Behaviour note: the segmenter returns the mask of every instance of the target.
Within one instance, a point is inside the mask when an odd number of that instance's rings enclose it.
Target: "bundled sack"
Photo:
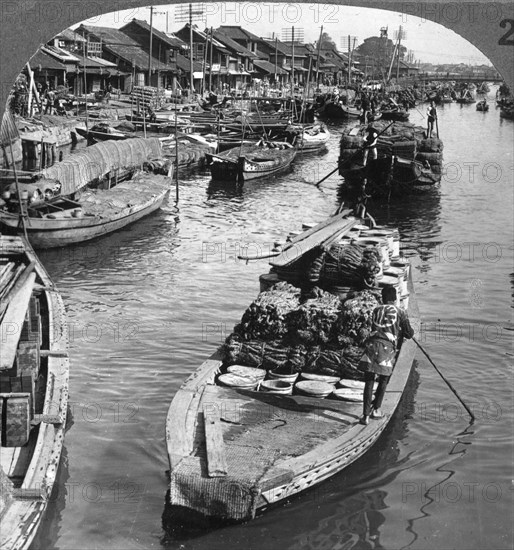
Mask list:
[[[358,363],[363,353],[363,350],[354,346],[346,348],[338,348],[334,346],[328,347],[310,347],[307,353],[304,372],[335,376],[358,380],[363,380],[364,374],[358,368]]]
[[[339,317],[341,308],[341,302],[339,298],[319,288],[314,288],[309,298],[296,309],[287,315],[288,337],[289,341],[306,345],[325,344],[332,338],[333,328]]]
[[[381,304],[376,294],[368,290],[364,290],[356,293],[344,302],[337,325],[337,341],[342,345],[349,343],[347,338],[351,338],[355,346],[362,346],[371,333],[372,322],[371,324],[373,308]]]
[[[305,366],[307,350],[303,345],[288,346],[281,340],[261,341],[263,340],[244,340],[237,334],[233,333],[227,339],[221,350],[224,361],[228,364],[242,364],[248,366],[270,370],[283,369],[288,368],[293,372],[299,372],[303,370]]]
[[[300,290],[286,282],[279,282],[270,289],[259,294],[256,300],[252,302],[243,315],[240,324],[236,326],[235,331],[242,339],[247,340],[257,339],[262,340],[271,340],[280,338],[287,333],[287,322],[286,318],[289,313],[297,308],[300,304]]]
[[[376,277],[380,271],[381,256],[379,250],[375,247],[363,247],[358,245],[334,244],[329,249],[324,256],[324,263],[319,278],[320,286],[324,288],[341,287],[348,287],[363,288],[374,286]]]
[[[419,141],[418,148],[418,152],[423,153],[441,153],[443,150],[443,143],[441,139],[435,138],[430,138],[428,139],[423,139]]]

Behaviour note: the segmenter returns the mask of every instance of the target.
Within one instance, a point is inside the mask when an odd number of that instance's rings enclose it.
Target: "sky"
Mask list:
[[[414,51],[414,58],[422,62],[439,63],[491,64],[489,60],[474,46],[454,32],[438,24],[412,16],[388,11],[366,8],[325,4],[274,4],[265,2],[218,3],[210,2],[204,5],[204,19],[194,20],[201,28],[224,25],[239,25],[259,36],[271,36],[273,32],[281,39],[283,30],[294,26],[298,35],[303,32],[304,42],[314,42],[319,38],[320,27],[332,37],[338,48],[346,51],[349,36],[357,38],[357,47],[367,37],[380,35],[380,27],[388,27],[388,37],[394,40],[396,32],[401,24],[406,38],[401,42],[407,49]],[[118,28],[135,18],[149,21],[150,12],[149,8],[134,8],[94,17],[83,22],[88,25],[105,26]],[[154,8],[153,25],[161,31],[175,32],[185,24],[177,17],[177,5],[159,5]],[[195,4],[193,9],[198,10],[201,4]],[[166,30],[166,19],[169,25]]]

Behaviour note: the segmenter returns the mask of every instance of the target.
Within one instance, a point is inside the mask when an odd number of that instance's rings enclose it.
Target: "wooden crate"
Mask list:
[[[31,397],[29,393],[18,393],[15,395],[0,395],[2,400],[1,431],[1,444],[5,447],[16,447],[25,445],[29,441],[31,422]]]

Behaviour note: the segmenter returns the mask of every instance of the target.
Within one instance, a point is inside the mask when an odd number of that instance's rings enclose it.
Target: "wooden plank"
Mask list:
[[[304,254],[327,241],[343,235],[351,229],[358,221],[356,218],[338,218],[334,222],[318,230],[300,241],[296,241],[288,248],[283,251],[277,258],[269,263],[275,267],[284,267],[299,259]]]
[[[63,358],[67,358],[68,356],[68,352],[63,350],[40,350],[40,357],[50,357]]]
[[[227,475],[228,471],[225,453],[225,448],[220,420],[219,410],[217,406],[205,405],[203,409],[207,457],[208,477],[222,477]]]
[[[15,359],[18,345],[21,333],[21,327],[24,321],[36,276],[34,272],[30,273],[23,286],[12,299],[7,308],[1,325],[4,338],[2,344],[2,353],[0,357],[0,370],[5,370],[11,368]]]
[[[62,424],[62,418],[59,414],[55,415],[49,414],[35,414],[32,421],[32,425],[36,425],[41,423],[45,423],[57,425]]]
[[[12,494],[13,498],[19,500],[42,500],[45,498],[45,494],[42,492],[41,487],[36,487],[34,488],[17,488],[13,489]]]

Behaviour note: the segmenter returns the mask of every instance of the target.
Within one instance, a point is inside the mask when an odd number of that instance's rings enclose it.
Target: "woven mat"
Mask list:
[[[207,464],[205,454],[201,453],[197,456],[184,458],[175,470],[171,472],[170,489],[170,504],[190,508],[209,516],[241,520],[250,519],[254,516],[259,493],[257,485],[264,472],[273,464],[277,456],[275,451],[270,452],[253,448],[231,445],[226,457],[229,476],[209,478],[206,470]],[[250,451],[253,461],[248,460]]]

